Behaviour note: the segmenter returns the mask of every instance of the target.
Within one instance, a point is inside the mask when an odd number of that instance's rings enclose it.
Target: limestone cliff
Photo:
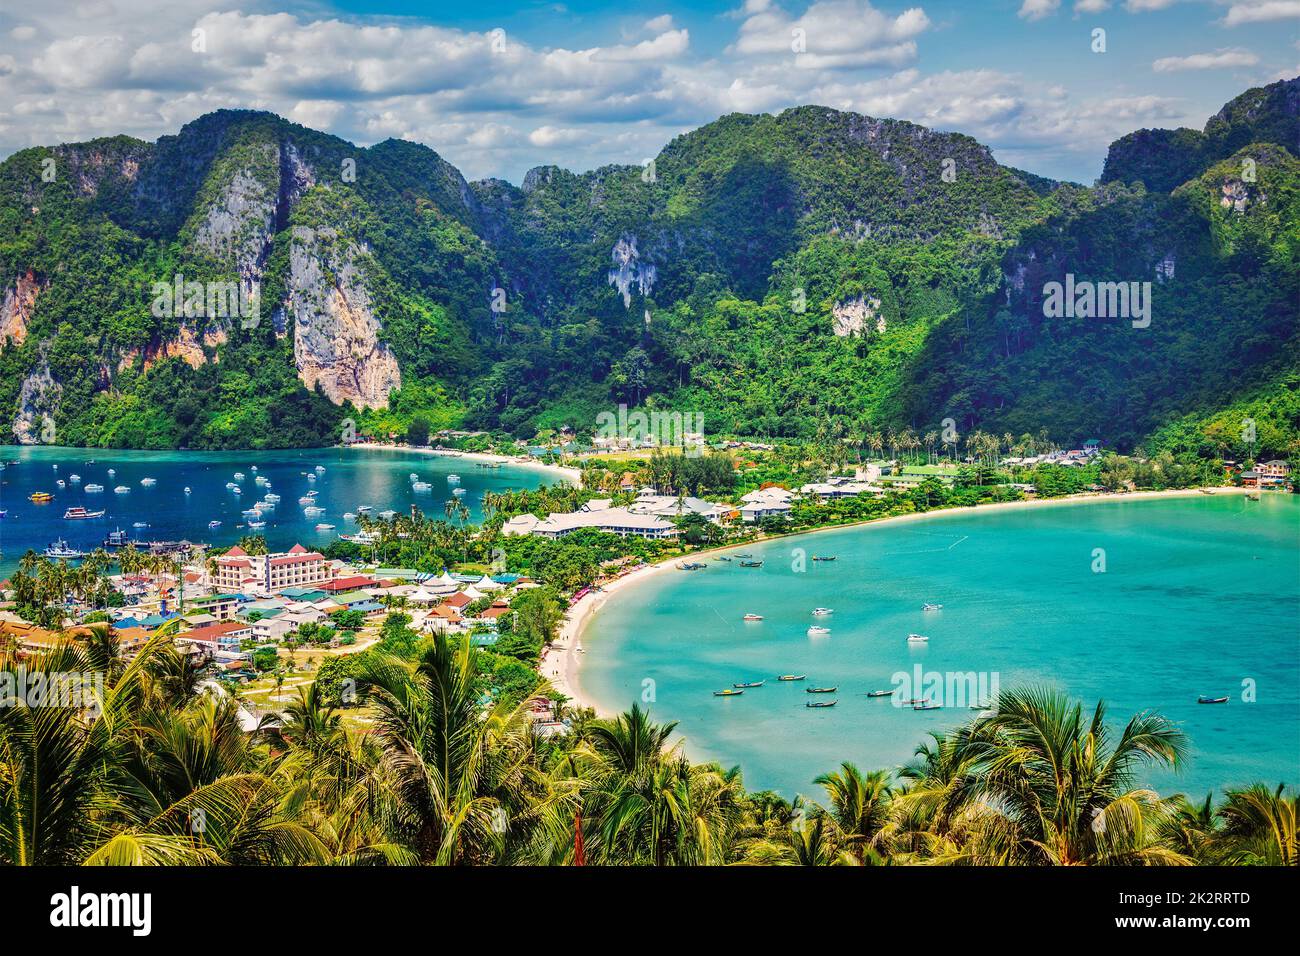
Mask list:
[[[63,389],[53,378],[48,362],[43,358],[39,365],[24,379],[20,390],[17,413],[12,424],[12,431],[19,444],[55,443],[57,439],[51,429],[57,414]]]
[[[373,263],[368,249],[330,229],[315,230],[295,227],[289,256],[288,301],[293,323],[295,360],[301,381],[310,389],[319,384],[325,395],[337,405],[349,400],[358,407],[381,408],[387,405],[389,393],[402,384],[397,361],[390,349],[379,341],[381,328],[366,281],[366,268]]]
[[[0,351],[8,344],[19,345],[26,339],[29,322],[36,299],[44,285],[31,270],[18,276],[13,285],[5,288],[3,297],[0,301]]]

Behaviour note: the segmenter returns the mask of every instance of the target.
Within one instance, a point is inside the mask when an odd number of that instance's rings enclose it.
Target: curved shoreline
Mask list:
[[[504,464],[523,469],[532,469],[554,474],[581,488],[581,471],[574,468],[535,461],[520,461],[512,457],[484,452],[466,452],[453,449],[442,449],[430,447],[415,447],[390,443],[372,442],[358,442],[353,444],[334,446],[341,449],[378,449],[390,451],[466,459]]]
[[[593,698],[583,695],[579,677],[584,650],[581,638],[594,616],[616,593],[646,581],[683,560],[682,555],[640,567],[597,591],[591,591],[567,610],[556,643],[546,649],[539,665],[539,673],[550,682],[552,688],[570,699],[570,706],[592,707],[602,717],[614,715],[612,711]],[[692,559],[775,540],[808,536],[834,531],[993,511],[1106,502],[1119,502],[1184,497],[1201,494],[1201,489],[1176,489],[1118,494],[1089,494],[948,508],[853,522],[768,537],[690,553]],[[1215,494],[1235,495],[1248,493],[1251,489],[1226,486],[1211,486]]]

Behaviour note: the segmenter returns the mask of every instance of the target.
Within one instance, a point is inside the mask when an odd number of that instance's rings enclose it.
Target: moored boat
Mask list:
[[[916,711],[925,711],[942,709],[942,705],[935,703],[926,702],[919,705],[914,705],[912,709]]]
[[[80,506],[76,506],[66,509],[63,517],[66,519],[86,519],[101,518],[106,514],[105,510],[89,511],[85,508]]]
[[[823,636],[831,633],[830,629],[822,626],[813,625],[807,629],[807,633],[812,636]]]
[[[743,560],[739,562],[741,567],[750,568],[759,568],[763,566],[763,560],[759,559],[760,560]]]
[[[763,616],[758,614],[748,613],[743,616],[743,620],[749,622],[763,621]]]
[[[60,538],[43,550],[46,557],[61,559],[74,559],[84,557],[84,552],[79,551],[69,546],[65,540]]]
[[[814,687],[806,688],[805,692],[809,694],[822,694],[833,693],[837,691],[838,687],[836,684],[835,686],[823,687]]]
[[[114,488],[114,492],[117,494],[129,494],[131,490],[129,486],[119,485]]]
[[[777,680],[784,682],[802,681],[806,679],[806,675],[802,674],[797,675],[791,674],[779,675]]]
[[[90,483],[84,486],[84,491],[87,493],[100,493],[104,491],[104,487],[102,484]]]
[[[808,708],[826,708],[835,706],[838,702],[836,699],[831,701],[809,701],[804,705]]]
[[[725,689],[720,691],[714,691],[712,696],[719,697],[739,696],[745,692],[743,690],[733,689]]]
[[[44,492],[34,492],[29,495],[29,500],[35,503],[47,503],[53,500],[54,496],[52,493]]]
[[[833,613],[833,609],[825,607],[817,607],[811,612],[815,616],[828,616]]]
[[[926,643],[930,640],[928,636],[913,633],[908,635],[907,642],[910,643]]]
[[[760,687],[764,685],[765,681],[763,680],[756,681],[732,683],[734,688],[743,689]]]
[[[892,696],[894,694],[894,690],[875,690],[867,692],[866,696],[869,698],[880,698]]]
[[[1203,695],[1198,697],[1197,704],[1223,704],[1229,701],[1229,696],[1217,697],[1211,697]]]
[[[942,609],[944,605],[937,603],[927,603],[929,602],[923,604],[923,611],[932,611]]]
[[[829,562],[837,560],[837,556],[823,556],[813,555],[812,560],[816,562]]]

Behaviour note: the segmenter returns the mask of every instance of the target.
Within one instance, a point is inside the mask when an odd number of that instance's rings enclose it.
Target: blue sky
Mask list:
[[[992,146],[999,160],[1046,175],[1091,182],[1099,173],[1109,141],[1142,126],[1201,126],[1224,102],[1248,87],[1300,74],[1300,0],[991,0],[979,3],[867,0],[699,0],[693,3],[519,2],[424,3],[413,0],[110,0],[53,0],[0,14],[0,156],[21,147],[125,132],[150,140],[220,106],[267,109],[365,145],[391,136],[426,142],[472,177],[499,176],[518,182],[529,167],[550,162],[581,170],[611,162],[643,162],[674,136],[729,112],[775,112],[792,105],[815,103],[965,132]],[[1105,29],[1105,53],[1093,52],[1092,30]]]

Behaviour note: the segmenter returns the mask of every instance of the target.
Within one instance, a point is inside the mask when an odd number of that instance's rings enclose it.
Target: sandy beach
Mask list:
[[[650,565],[642,566],[598,590],[591,591],[571,607],[565,615],[557,641],[545,652],[538,669],[556,691],[570,698],[570,706],[594,707],[599,713],[603,710],[596,701],[583,697],[579,677],[585,650],[581,637],[592,619],[616,594],[672,568],[685,558],[678,556]],[[853,528],[938,519],[948,516],[1016,509],[1194,496],[1202,493],[1197,488],[1117,494],[1088,494],[944,509],[831,526],[785,535],[772,536],[692,553],[688,558],[695,560],[702,556],[716,554],[764,541],[807,536]],[[1247,493],[1250,489],[1215,486],[1213,494],[1235,495]]]
[[[581,473],[579,469],[533,461],[521,461],[512,457],[490,453],[474,452],[463,452],[452,449],[442,449],[430,447],[415,447],[400,444],[377,442],[360,442],[342,447],[352,449],[374,449],[406,452],[483,462],[506,464],[516,467],[532,469],[559,475],[572,484],[581,486]]]

